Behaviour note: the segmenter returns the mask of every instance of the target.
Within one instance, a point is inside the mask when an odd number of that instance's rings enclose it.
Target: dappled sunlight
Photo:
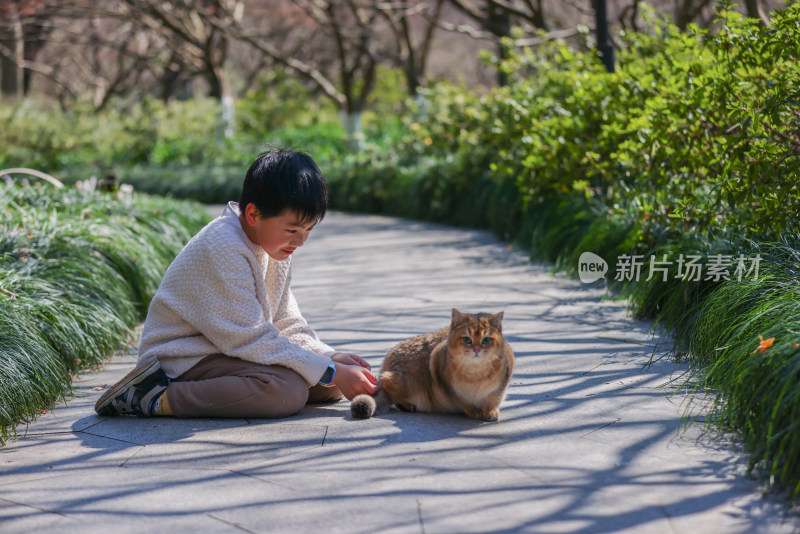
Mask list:
[[[793,531],[797,518],[784,515],[780,503],[760,497],[757,484],[743,475],[746,464],[734,442],[683,422],[691,397],[680,378],[688,367],[658,355],[665,341],[651,335],[651,324],[627,319],[624,303],[603,298],[603,289],[554,276],[486,234],[384,218],[331,214],[295,259],[295,293],[307,319],[326,343],[366,358],[376,371],[388,350],[403,339],[447,325],[451,306],[468,311],[505,311],[504,332],[516,355],[516,366],[497,422],[482,422],[459,415],[407,413],[395,409],[369,420],[353,420],[347,402],[306,406],[296,417],[281,420],[134,418],[101,418],[92,412],[96,386],[112,382],[134,362],[130,355],[76,384],[81,395],[30,428],[18,441],[1,449],[0,518],[12,526],[48,524],[65,530],[87,524],[119,525],[131,520],[144,529],[163,524],[209,529],[230,524],[248,532],[309,532],[323,527],[329,532],[708,532]]]

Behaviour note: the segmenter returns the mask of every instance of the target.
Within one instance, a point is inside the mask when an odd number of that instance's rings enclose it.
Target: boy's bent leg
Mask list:
[[[326,403],[335,402],[340,400],[344,397],[338,387],[334,386],[327,386],[315,385],[309,389],[309,396],[307,404]]]
[[[170,382],[165,394],[172,412],[179,417],[281,418],[295,414],[304,406],[308,398],[308,385],[299,374],[285,367],[262,365],[219,354],[206,357],[185,373]]]

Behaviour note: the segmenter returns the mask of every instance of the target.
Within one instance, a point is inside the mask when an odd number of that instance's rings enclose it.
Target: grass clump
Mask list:
[[[68,188],[56,190],[48,186],[0,184],[0,365],[0,443],[13,436],[18,423],[31,420],[69,393],[73,374],[97,365],[131,335],[132,328],[144,317],[150,301],[169,263],[190,238],[208,219],[202,206],[138,194],[129,199],[120,199],[114,194]]]
[[[775,243],[758,245],[753,252],[762,258],[759,276],[727,281],[707,290],[706,295],[694,306],[684,328],[676,330],[676,345],[692,355],[695,366],[701,370],[699,387],[718,394],[712,409],[713,419],[739,431],[750,453],[751,469],[758,467],[762,473],[768,474],[768,484],[786,489],[793,498],[800,495],[800,344],[800,236],[796,235]]]

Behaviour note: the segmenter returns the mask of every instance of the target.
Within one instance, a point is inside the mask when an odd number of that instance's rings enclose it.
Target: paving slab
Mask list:
[[[625,303],[606,298],[601,284],[585,285],[553,273],[488,233],[378,216],[330,213],[294,257],[294,292],[307,320],[331,346],[364,356],[377,369],[389,348],[409,337],[448,325],[452,306],[468,312],[505,312],[504,331],[518,362],[497,422],[487,423],[453,415],[392,412],[366,421],[351,419],[348,401],[306,407],[298,416],[282,420],[134,418],[106,418],[95,415],[92,406],[102,391],[129,371],[136,359],[135,339],[98,372],[87,373],[75,382],[76,395],[30,424],[18,428],[19,438],[0,449],[0,533],[56,532],[453,533],[483,532],[780,533],[800,532],[800,517],[777,497],[761,494],[758,482],[745,474],[747,462],[734,437],[703,430],[704,401],[690,396],[683,381],[688,366],[665,357],[668,341],[651,332],[652,324],[627,317]]]

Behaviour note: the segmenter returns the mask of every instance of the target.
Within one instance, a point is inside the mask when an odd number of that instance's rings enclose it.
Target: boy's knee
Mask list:
[[[298,388],[297,386],[288,389],[281,394],[281,405],[276,407],[277,413],[274,417],[287,417],[298,413],[306,405],[308,397],[308,388],[304,380],[301,378],[301,383]]]
[[[278,418],[287,417],[297,413],[304,407],[308,399],[308,387],[304,379],[298,374],[292,371],[287,371],[279,376],[273,375],[267,378],[258,377],[257,380],[261,383],[260,386],[265,395],[263,401],[264,417]]]

